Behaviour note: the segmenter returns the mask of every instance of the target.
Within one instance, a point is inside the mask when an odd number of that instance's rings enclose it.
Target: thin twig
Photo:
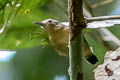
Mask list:
[[[103,0],[103,1],[96,3],[91,6],[92,9],[94,9],[98,7],[106,5],[111,3],[116,0]]]
[[[85,18],[88,23],[91,22],[96,21],[109,20],[116,19],[120,19],[120,15],[116,15],[114,16],[103,16],[97,17]]]

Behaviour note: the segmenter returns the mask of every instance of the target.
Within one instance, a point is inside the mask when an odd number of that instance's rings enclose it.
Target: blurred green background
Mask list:
[[[15,52],[9,52],[12,53],[8,55],[12,55],[7,57],[3,56],[1,60],[0,59],[0,80],[69,80],[68,70],[69,66],[68,62],[68,58],[63,57],[58,55],[55,51],[53,47],[49,44],[48,37],[47,33],[40,27],[32,23],[32,22],[37,21],[41,21],[48,18],[52,18],[56,19],[60,21],[68,21],[67,2],[67,0],[0,0],[0,28],[1,28],[0,32],[0,55],[1,57],[4,53],[1,52],[2,51],[17,51]],[[120,14],[119,6],[120,2],[119,0],[87,0],[83,2],[87,7],[89,11],[93,12],[93,16],[118,15]],[[97,41],[95,37],[96,30],[93,29],[85,33],[85,36],[90,46],[93,47],[94,54],[97,56],[98,60],[97,64],[93,65],[84,60],[84,64],[85,80],[92,80],[94,79],[93,74],[93,70],[96,66],[98,64],[102,63],[104,54],[105,53],[107,49],[103,46],[101,42]],[[109,28],[109,30],[115,34],[119,39],[120,37],[119,33],[120,33],[119,27],[115,27],[117,28]],[[4,26],[5,28],[3,32],[1,32],[1,31]],[[3,58],[6,60],[2,60]]]

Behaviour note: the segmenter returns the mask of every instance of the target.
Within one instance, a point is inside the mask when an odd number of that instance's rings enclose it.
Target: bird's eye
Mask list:
[[[50,23],[52,23],[52,20],[47,21]]]

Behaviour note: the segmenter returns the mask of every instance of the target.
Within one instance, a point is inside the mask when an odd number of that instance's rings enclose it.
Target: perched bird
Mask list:
[[[60,22],[56,20],[52,19],[45,19],[47,20],[39,21],[34,22],[34,24],[39,24],[37,25],[43,26],[43,27],[46,31],[48,33],[49,39],[52,44],[56,50],[59,54],[61,56],[68,56],[68,48],[69,34],[69,23],[67,22]],[[84,44],[85,42],[84,46],[83,50],[84,48],[84,56],[88,58],[94,55],[92,54],[88,44],[85,40],[84,38]]]
[[[43,26],[44,30],[45,29],[49,36],[49,39],[52,44],[56,50],[59,54],[59,55],[64,56],[68,56],[68,43],[69,35],[68,37],[69,31],[69,27],[65,25],[60,23],[59,21],[52,19],[47,19],[45,20],[44,20],[40,22],[38,21],[39,22],[34,22],[34,24],[40,24],[38,25]]]

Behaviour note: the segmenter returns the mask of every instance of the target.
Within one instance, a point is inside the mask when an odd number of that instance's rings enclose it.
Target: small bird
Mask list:
[[[68,56],[68,48],[69,34],[69,23],[67,22],[60,22],[56,20],[52,19],[45,19],[47,20],[39,21],[34,22],[34,24],[39,24],[37,25],[43,26],[43,27],[46,31],[48,33],[49,39],[52,44],[57,52],[58,52],[60,56]],[[85,40],[84,38],[85,47],[83,47],[85,55],[84,53],[85,58],[86,57],[93,56],[93,54],[91,52],[88,44]]]
[[[68,56],[68,43],[69,35],[68,37],[69,33],[69,27],[65,25],[60,23],[59,21],[52,19],[48,19],[44,20],[40,22],[38,21],[33,23],[35,24],[39,24],[40,26],[44,26],[43,27],[46,31],[48,33],[49,39],[52,44],[57,52],[58,52],[60,56]]]

